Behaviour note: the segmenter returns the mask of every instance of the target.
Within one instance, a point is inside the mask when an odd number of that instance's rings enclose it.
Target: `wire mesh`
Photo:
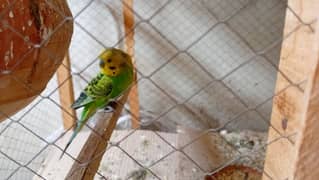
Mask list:
[[[179,178],[200,179],[205,175],[211,174],[234,162],[255,162],[255,167],[272,179],[263,169],[263,158],[258,164],[252,154],[264,151],[268,145],[284,139],[293,144],[293,135],[283,135],[270,124],[270,117],[273,99],[288,88],[292,86],[303,92],[303,84],[307,79],[298,78],[292,79],[278,68],[281,43],[301,28],[310,28],[309,23],[305,23],[284,0],[243,0],[237,1],[223,0],[185,0],[135,0],[133,9],[124,1],[98,0],[68,1],[74,18],[66,17],[51,0],[44,2],[65,19],[42,43],[36,44],[29,39],[19,30],[14,28],[4,20],[4,14],[10,13],[16,1],[7,4],[4,10],[0,12],[0,30],[7,29],[24,40],[31,50],[41,47],[67,21],[74,20],[74,33],[69,51],[72,65],[71,70],[72,75],[59,84],[54,76],[44,91],[27,107],[10,117],[1,112],[8,119],[0,124],[0,177],[4,179],[31,179],[35,177],[42,179],[49,179],[39,172],[43,162],[52,151],[62,151],[63,145],[59,144],[59,138],[52,141],[47,138],[62,126],[62,111],[72,116],[59,101],[59,90],[69,78],[74,81],[74,90],[76,97],[97,72],[97,58],[102,49],[109,47],[119,47],[123,49],[123,43],[126,37],[123,28],[123,5],[133,12],[135,20],[134,28],[136,69],[138,74],[137,86],[139,94],[139,101],[142,115],[139,128],[123,131],[122,135],[114,135],[106,150],[97,155],[103,157],[101,165],[94,178],[101,179],[116,179],[137,177],[141,179],[171,179],[167,175],[171,163],[179,159],[184,174]],[[247,130],[261,132],[265,139],[269,127],[273,129],[279,134],[277,139],[264,140],[258,149],[253,148],[244,152],[223,135],[226,130],[230,132],[247,132]],[[203,164],[203,157],[195,156],[192,150],[201,144],[206,137],[220,140],[215,142],[221,150],[226,155],[213,165]],[[176,142],[179,126],[201,130],[195,136],[186,138],[185,142]],[[113,156],[123,157],[122,161],[132,168],[132,173],[124,174],[121,169],[110,169],[109,165],[112,161]],[[298,23],[287,36],[283,36],[284,19],[288,13],[293,15]],[[283,89],[275,90],[276,76],[283,76],[288,83]],[[84,131],[94,131],[92,121],[87,124]],[[122,116],[133,115],[127,106]],[[17,83],[23,83],[15,76],[13,67],[11,75]],[[71,154],[67,153],[70,163],[77,160]],[[54,53],[46,51],[52,61],[56,58]],[[137,142],[132,148],[131,140]],[[83,167],[91,162],[84,162]],[[23,62],[23,56],[18,63]],[[31,91],[30,87],[24,86]],[[145,129],[150,131],[139,131]]]

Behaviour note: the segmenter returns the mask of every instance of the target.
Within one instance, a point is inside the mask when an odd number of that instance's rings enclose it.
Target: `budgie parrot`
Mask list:
[[[99,62],[100,71],[96,77],[91,80],[74,103],[70,106],[74,109],[77,109],[83,107],[83,110],[80,119],[78,120],[73,133],[70,139],[64,149],[62,153],[60,159],[63,155],[76,136],[83,127],[90,117],[94,115],[98,109],[102,109],[106,107],[113,100],[114,100],[120,96],[127,90],[133,82],[134,77],[133,72],[133,66],[131,57],[126,53],[118,49],[114,48],[110,48],[102,52],[99,57],[100,63]]]

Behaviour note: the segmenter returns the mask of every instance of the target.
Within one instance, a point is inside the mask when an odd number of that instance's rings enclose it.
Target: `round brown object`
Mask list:
[[[0,0],[0,37],[1,41],[0,50],[0,110],[0,122],[7,116],[10,116],[26,106],[39,94],[42,92],[62,61],[65,54],[69,46],[73,30],[72,16],[67,4],[66,0],[56,0],[52,1],[40,0],[18,0],[14,1]]]
[[[252,168],[240,165],[230,165],[211,175],[207,175],[205,178],[205,180],[259,180],[262,178],[262,174],[258,171]]]

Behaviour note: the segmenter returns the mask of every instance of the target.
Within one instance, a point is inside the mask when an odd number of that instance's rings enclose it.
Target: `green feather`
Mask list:
[[[115,76],[108,76],[101,72],[96,77],[92,79],[71,107],[75,109],[79,108],[84,107],[82,113],[81,117],[78,121],[71,137],[63,151],[60,157],[61,159],[65,152],[76,136],[80,131],[89,119],[91,117],[95,114],[97,110],[105,107],[111,100],[115,100],[125,92],[132,85],[133,79],[133,67],[130,65],[125,65],[121,67],[121,72]],[[130,61],[130,56],[117,56],[122,58],[126,58]]]
[[[84,108],[82,112],[81,118],[77,123],[76,128],[75,128],[73,133],[67,144],[64,149],[60,157],[60,159],[61,159],[68,148],[73,141],[76,136],[80,131],[83,127],[89,118],[96,112],[97,108],[96,108],[94,103],[90,103],[92,104],[87,104]]]

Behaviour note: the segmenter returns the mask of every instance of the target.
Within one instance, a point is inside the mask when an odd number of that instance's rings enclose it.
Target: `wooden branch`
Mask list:
[[[282,92],[278,94],[277,93],[291,84],[279,73],[278,73],[275,92],[277,94],[273,101],[273,106],[271,120],[271,124],[277,131],[272,128],[269,129],[268,142],[282,136],[289,136],[293,134],[298,134],[295,136],[287,138],[282,138],[268,145],[267,150],[264,169],[272,179],[284,179],[293,178],[294,174],[294,165],[299,161],[296,154],[298,146],[295,145],[295,141],[298,136],[305,118],[303,118],[304,108],[305,105],[303,88],[292,86],[286,89]],[[317,60],[318,54],[314,47],[318,42],[315,37],[315,33],[318,29],[313,27],[313,23],[311,26],[304,25],[285,39],[282,45],[279,69],[290,79],[296,83],[301,82],[304,80],[310,80],[309,71]],[[313,22],[318,17],[317,12],[319,0],[311,0],[307,1],[299,0],[288,0],[289,8],[293,9],[302,20],[307,23]],[[286,17],[286,21],[284,31],[285,36],[291,33],[296,27],[300,25],[300,21],[296,17],[290,10],[287,10]],[[301,172],[300,169],[297,168],[297,172]],[[265,175],[262,179],[268,179]],[[298,156],[303,155],[300,152]],[[297,167],[301,167],[298,163]]]
[[[71,108],[71,106],[74,101],[74,95],[72,78],[70,78],[71,74],[71,69],[69,53],[67,53],[63,61],[63,64],[61,64],[57,71],[57,77],[58,85],[62,85],[59,88],[59,94],[61,106],[63,107],[65,111],[62,111],[63,121],[64,128],[67,129],[71,128],[74,125],[75,121],[76,114],[74,110],[74,109]]]
[[[124,0],[123,3],[123,8],[124,24],[126,37],[125,42],[128,53],[133,58],[133,62],[135,66],[134,53],[134,43],[135,45],[134,36],[134,15],[132,11],[133,7],[133,0]],[[134,70],[134,85],[131,89],[129,96],[129,99],[130,111],[132,115],[132,126],[133,128],[137,128],[141,125],[139,125],[140,111],[139,105],[138,88],[136,79],[137,75],[136,70]]]
[[[80,153],[76,159],[81,163],[74,163],[71,169],[68,174],[66,179],[75,180],[81,179],[88,180],[94,179],[94,177],[98,169],[105,150],[106,150],[108,142],[116,125],[116,123],[120,115],[124,105],[127,99],[129,91],[119,100],[116,108],[114,113],[110,114],[107,118],[98,118],[97,122],[94,129],[98,134],[92,132],[86,142]]]

